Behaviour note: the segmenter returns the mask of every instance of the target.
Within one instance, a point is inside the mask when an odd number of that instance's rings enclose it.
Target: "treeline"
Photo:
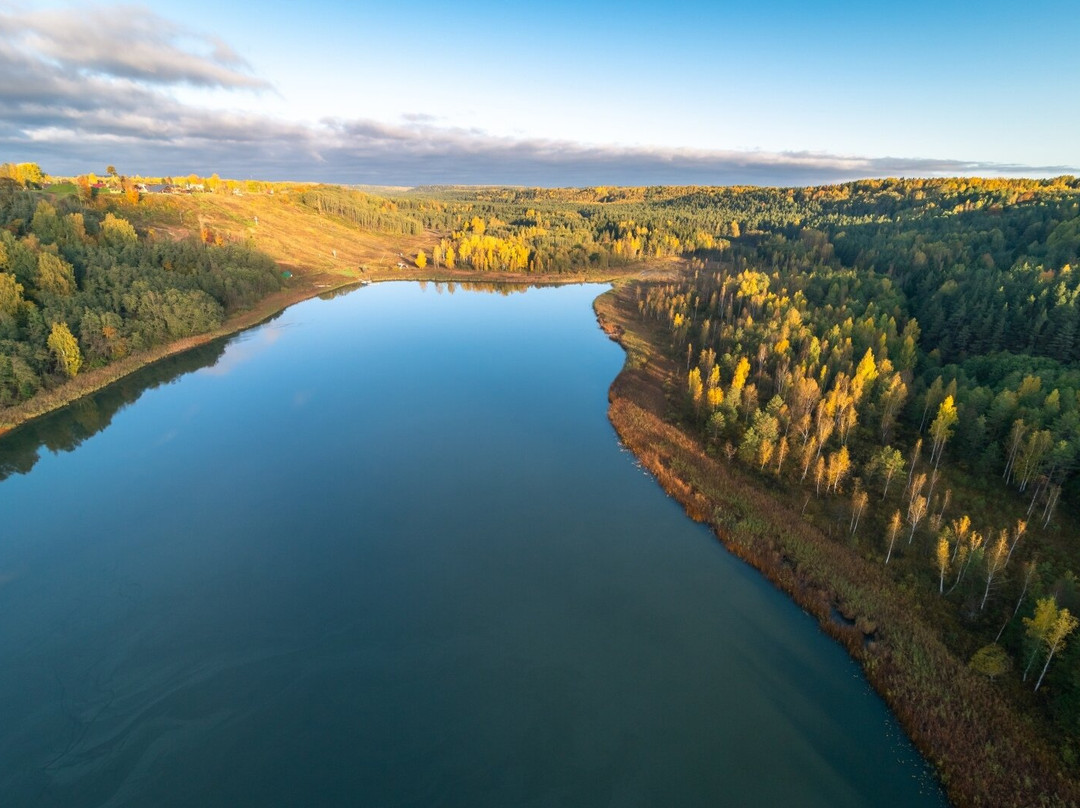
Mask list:
[[[476,215],[440,242],[432,254],[435,266],[466,266],[478,271],[543,272],[584,271],[624,265],[649,255],[676,255],[680,245],[669,240],[651,238],[649,230],[630,222],[610,223],[599,229],[565,221],[571,216],[547,217],[529,208],[511,224],[493,215],[485,219]]]
[[[428,188],[392,198],[331,186],[319,186],[295,192],[292,197],[304,206],[325,215],[337,216],[372,231],[403,235],[418,235],[426,230],[444,234],[431,256],[433,266],[504,272],[578,272],[623,265],[649,257],[672,256],[699,245],[696,239],[686,244],[663,227],[644,226],[631,218],[614,216],[603,204],[584,209],[560,203],[536,207],[488,199],[482,190],[472,200],[459,191],[440,193]],[[716,240],[701,232],[701,246],[715,247]]]
[[[37,163],[6,163],[0,163],[0,179],[11,180],[16,186],[38,188],[46,181],[46,176]]]
[[[641,213],[648,219],[655,211],[634,211],[602,205],[574,206],[563,204],[529,205],[460,201],[454,194],[442,207],[424,211],[424,223],[429,229],[449,233],[439,244],[440,253],[434,257],[435,263],[451,267],[464,265],[479,271],[578,272],[626,265],[647,259],[674,256],[700,248],[717,248],[723,241],[697,228],[688,238],[681,238],[662,222],[643,223]]]
[[[0,186],[0,407],[19,403],[78,374],[84,368],[104,365],[131,352],[217,328],[229,314],[248,307],[281,285],[275,264],[268,257],[240,245],[210,246],[196,240],[156,241],[141,237],[129,221],[72,195],[51,199],[10,180]]]
[[[710,257],[733,239],[756,243],[768,238],[797,239],[807,227],[820,230],[847,266],[884,268],[891,263],[895,271],[935,264],[949,270],[993,259],[997,270],[1012,268],[1025,260],[1034,268],[1050,262],[1062,266],[1076,250],[1076,226],[1067,224],[1051,237],[1050,230],[1075,218],[1080,181],[1069,176],[1046,180],[872,180],[815,188],[710,188],[676,187],[549,189],[422,187],[392,200],[422,222],[425,228],[448,234],[471,231],[471,221],[480,217],[489,236],[523,238],[532,250],[559,258],[540,262],[555,270],[571,266],[576,270],[674,254]],[[624,239],[629,229],[642,241],[636,247]],[[929,329],[935,328],[934,317],[921,313]],[[938,279],[919,276],[925,284]]]
[[[396,235],[416,235],[423,232],[425,224],[421,216],[411,214],[408,207],[423,208],[414,202],[403,206],[393,200],[335,186],[321,185],[297,191],[293,196],[301,205],[325,215],[337,216],[368,230]]]

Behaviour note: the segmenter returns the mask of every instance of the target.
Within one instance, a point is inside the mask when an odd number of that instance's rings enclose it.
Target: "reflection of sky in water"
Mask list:
[[[295,307],[278,320],[229,343],[221,360],[228,371],[146,376],[170,384],[99,399],[35,427],[55,445],[69,445],[77,424],[112,424],[73,452],[44,456],[33,471],[0,482],[0,650],[0,791],[10,805],[314,805],[723,804],[876,805],[939,804],[920,763],[852,662],[802,612],[720,548],[708,531],[689,521],[621,449],[606,418],[607,389],[624,356],[597,328],[590,304],[603,286],[544,289],[507,297],[458,292],[452,297],[389,283]]]
[[[222,357],[211,366],[198,370],[202,374],[217,376],[226,376],[238,366],[261,354],[278,342],[288,325],[282,324],[268,324],[238,335],[231,339]]]

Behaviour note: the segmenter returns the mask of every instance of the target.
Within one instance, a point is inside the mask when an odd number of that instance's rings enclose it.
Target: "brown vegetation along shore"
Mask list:
[[[671,359],[651,346],[666,344],[667,337],[639,318],[632,284],[623,284],[596,300],[596,313],[606,332],[627,350],[627,364],[611,386],[609,416],[622,441],[694,519],[709,524],[726,547],[751,564],[820,621],[821,626],[857,660],[921,752],[933,763],[951,801],[958,806],[1063,806],[1080,804],[1080,783],[1065,774],[1049,744],[1026,719],[1008,706],[992,683],[974,673],[948,649],[937,632],[921,618],[916,600],[886,577],[882,569],[826,537],[822,531],[803,520],[796,506],[769,492],[742,470],[708,456],[699,441],[669,423],[679,374]]]

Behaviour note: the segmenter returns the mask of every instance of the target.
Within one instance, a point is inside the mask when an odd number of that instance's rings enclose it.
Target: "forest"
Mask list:
[[[84,201],[76,194],[53,196],[34,190],[34,179],[18,180],[10,176],[0,178],[0,407],[12,406],[67,381],[87,368],[100,367],[122,357],[167,342],[216,329],[232,313],[249,307],[282,284],[277,266],[267,257],[241,244],[207,244],[198,239],[152,239],[140,234],[126,218],[102,205]]]

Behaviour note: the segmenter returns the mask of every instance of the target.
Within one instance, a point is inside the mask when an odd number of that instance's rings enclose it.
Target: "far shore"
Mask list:
[[[284,289],[265,298],[252,308],[234,315],[213,331],[185,338],[125,357],[108,365],[85,371],[61,386],[39,393],[29,400],[0,411],[0,437],[34,419],[64,407],[117,381],[150,364],[258,325],[296,303],[352,286],[388,281],[541,285],[561,285],[586,282],[606,282],[648,274],[657,275],[672,271],[669,265],[637,264],[608,270],[583,273],[536,274],[450,270],[445,268],[405,269],[375,267],[362,271],[319,272],[290,265],[281,267],[295,273]]]

